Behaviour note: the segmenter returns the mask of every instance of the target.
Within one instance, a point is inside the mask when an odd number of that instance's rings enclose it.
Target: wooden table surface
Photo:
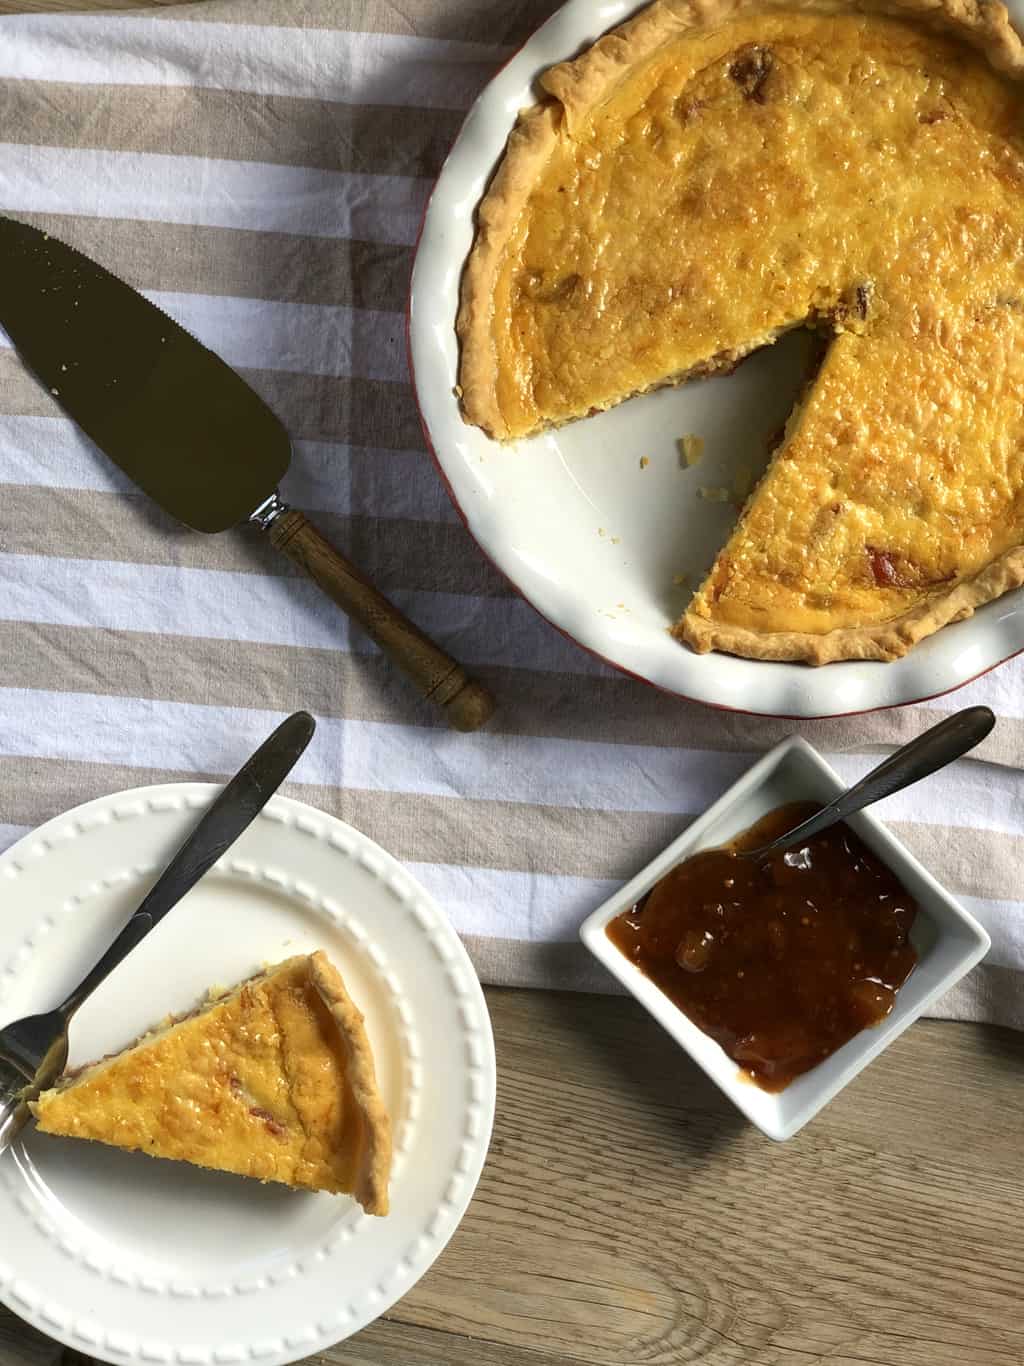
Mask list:
[[[465,1221],[433,1269],[384,1319],[311,1362],[344,1366],[549,1366],[555,1363],[681,1363],[703,1366],[1024,1366],[1024,1175],[1024,1037],[995,1028],[928,1021],[917,1024],[795,1140],[776,1146],[752,1129],[637,1005],[619,998],[491,989],[487,994],[496,1036],[499,1078],[497,1116],[489,1160]],[[0,1366],[81,1366],[87,1359],[46,1339],[0,1308]],[[0,11],[138,7],[140,0],[0,0]]]
[[[464,1222],[434,1267],[380,1322],[310,1362],[348,1366],[549,1366],[555,1363],[683,1363],[702,1366],[1005,1366],[1024,1362],[1024,1178],[1022,1172],[1024,1036],[990,1027],[927,1021],[916,1024],[793,1141],[777,1146],[754,1131],[636,1004],[619,998],[493,989],[487,993],[495,1030],[499,1080],[496,1124],[488,1164]],[[84,1359],[43,1338],[0,1309],[1,1366],[79,1366]]]

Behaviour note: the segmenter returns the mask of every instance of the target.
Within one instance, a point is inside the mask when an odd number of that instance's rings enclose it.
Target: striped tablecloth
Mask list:
[[[80,438],[7,348],[0,361],[0,844],[79,801],[131,785],[229,773],[284,712],[306,706],[320,718],[318,737],[289,790],[360,827],[405,862],[447,908],[485,979],[513,984],[607,986],[574,942],[579,920],[693,818],[791,724],[723,715],[668,698],[599,666],[544,624],[489,567],[454,515],[426,453],[407,375],[403,313],[413,244],[428,191],[471,100],[510,51],[554,6],[548,0],[216,0],[150,14],[0,18],[0,208],[63,236],[119,271],[238,367],[282,417],[296,441],[287,490],[412,615],[492,684],[502,706],[491,729],[474,737],[448,733],[386,668],[368,642],[252,535],[197,536],[169,523]],[[942,1004],[942,1013],[1024,1025],[1017,969],[1024,964],[1019,867],[1024,844],[1024,661],[1016,661],[950,699],[893,713],[799,727],[850,779],[943,712],[975,700],[992,704],[1002,721],[978,755],[883,808],[896,831],[990,928],[992,958]]]

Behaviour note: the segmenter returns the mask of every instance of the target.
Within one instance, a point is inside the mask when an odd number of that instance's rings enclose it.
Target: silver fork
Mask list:
[[[289,773],[312,738],[316,723],[307,712],[296,712],[280,725],[224,788],[178,851],[121,932],[88,974],[56,1009],[20,1019],[0,1030],[0,1154],[10,1145],[30,1118],[30,1102],[57,1080],[67,1064],[69,1023],[78,1008],[166,914],[197,883],[252,822]]]

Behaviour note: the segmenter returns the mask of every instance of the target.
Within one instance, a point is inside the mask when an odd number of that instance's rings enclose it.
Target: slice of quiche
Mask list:
[[[458,328],[462,346],[460,381],[465,417],[506,441],[607,408],[637,393],[730,366],[793,327],[811,325],[833,338],[825,362],[731,538],[674,632],[692,646],[770,659],[896,658],[927,634],[1024,581],[1024,48],[999,2],[963,0],[661,0],[575,58],[541,76],[542,101],[522,115],[479,212],[476,240],[465,271]]]
[[[349,996],[340,975],[322,952],[290,959],[246,981],[180,1021],[158,1029],[124,1051],[77,1071],[40,1096],[32,1108],[42,1132],[93,1141],[212,1169],[309,1190],[352,1194],[369,1214],[386,1215],[391,1154],[390,1121],[377,1087],[373,1057],[361,1014]]]

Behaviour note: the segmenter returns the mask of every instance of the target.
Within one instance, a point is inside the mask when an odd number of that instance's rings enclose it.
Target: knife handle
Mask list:
[[[271,543],[302,569],[343,611],[360,624],[392,662],[408,676],[424,697],[442,709],[449,724],[461,731],[475,731],[487,721],[494,710],[493,696],[454,660],[405,617],[370,581],[320,534],[303,513],[290,508],[274,518],[268,529]]]

